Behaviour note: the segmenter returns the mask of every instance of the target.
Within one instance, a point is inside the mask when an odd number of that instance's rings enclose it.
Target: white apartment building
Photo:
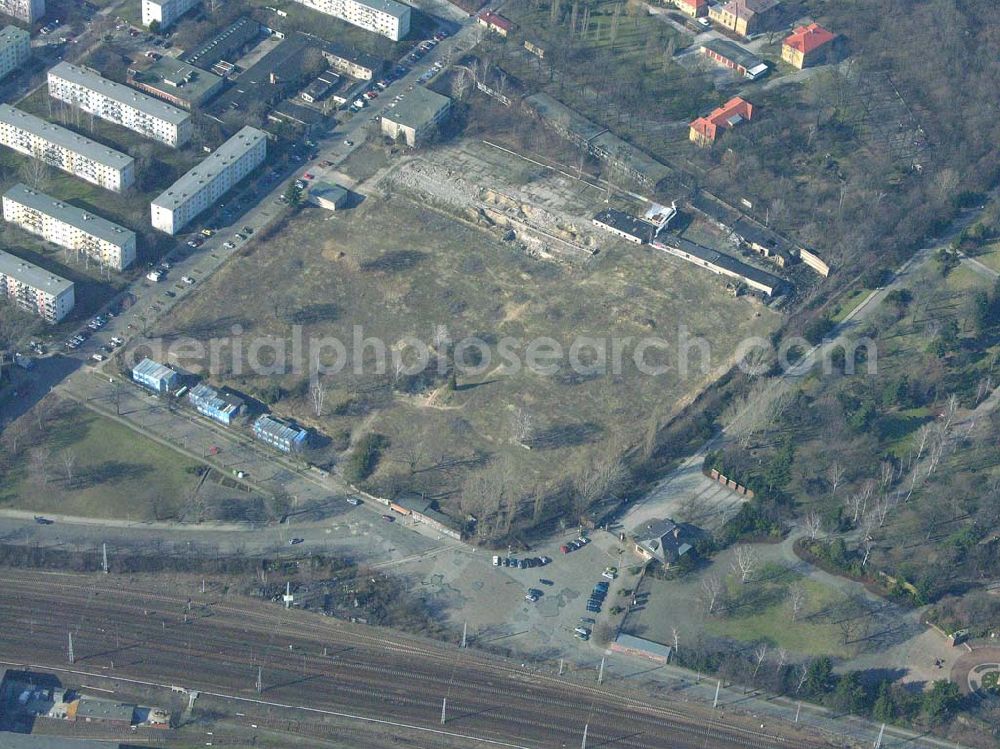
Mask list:
[[[171,235],[175,234],[203,211],[213,205],[227,192],[263,162],[266,156],[267,135],[263,131],[246,125],[198,165],[190,170],[151,203],[151,222],[153,227]]]
[[[3,195],[2,208],[4,220],[18,225],[25,230],[55,244],[86,255],[103,265],[121,271],[128,267],[134,262],[136,253],[136,236],[134,232],[94,214],[18,183]]]
[[[351,24],[380,35],[385,36],[397,42],[408,34],[410,27],[411,7],[395,0],[295,0],[305,6],[340,19]]]
[[[11,25],[0,30],[0,80],[15,70],[21,67],[30,57],[30,36],[28,32],[15,26]]]
[[[30,157],[42,160],[51,165],[106,189],[116,192],[122,192],[133,184],[135,176],[133,158],[57,125],[52,124],[4,103],[0,103],[0,144]]]
[[[0,0],[0,11],[26,23],[31,24],[40,19],[45,15],[46,7],[45,0]]]
[[[64,62],[60,62],[48,71],[48,89],[50,97],[78,107],[84,111],[139,133],[172,147],[183,146],[190,138],[193,130],[190,114],[122,84],[106,79],[94,70]]]
[[[141,4],[142,18],[143,25],[148,27],[154,21],[158,22],[160,30],[165,30],[197,4],[197,0],[142,0]]]
[[[74,308],[75,300],[73,283],[4,251],[0,251],[0,293],[11,301],[53,323],[60,321]]]

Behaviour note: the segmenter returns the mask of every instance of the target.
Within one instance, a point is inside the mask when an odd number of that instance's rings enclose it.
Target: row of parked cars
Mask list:
[[[581,536],[576,539],[560,546],[560,551],[565,554],[566,554],[581,548],[591,542],[590,539],[584,536]]]
[[[495,554],[492,559],[493,566],[502,567],[510,567],[520,569],[524,569],[548,565],[552,560],[548,556],[532,557],[522,559],[510,557],[503,557]]]

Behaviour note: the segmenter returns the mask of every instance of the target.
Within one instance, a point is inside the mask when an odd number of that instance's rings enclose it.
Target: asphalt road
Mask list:
[[[472,746],[480,742],[541,749],[579,745],[586,725],[589,745],[661,749],[706,749],[794,747],[800,749],[830,745],[791,726],[773,723],[764,726],[734,713],[622,691],[597,683],[593,672],[554,677],[506,660],[389,631],[345,623],[272,604],[194,591],[188,596],[143,591],[133,579],[0,570],[6,594],[0,602],[0,626],[5,631],[0,665],[69,668],[65,683],[119,690],[133,679],[166,687],[176,685],[196,690],[241,712],[246,725],[263,722],[275,705],[300,713],[297,730],[308,735],[311,721],[327,714],[377,726],[396,725],[421,732],[420,746],[433,747],[461,736]],[[75,663],[66,663],[67,633],[72,631]],[[255,687],[259,668],[263,689],[259,694]],[[445,723],[441,723],[442,701],[447,701]]]

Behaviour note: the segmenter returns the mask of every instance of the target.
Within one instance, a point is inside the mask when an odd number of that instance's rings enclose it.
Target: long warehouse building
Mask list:
[[[389,38],[394,41],[400,41],[410,32],[411,7],[395,0],[295,0],[306,7],[334,17],[366,30]]]
[[[247,176],[265,160],[267,137],[265,132],[246,125],[198,165],[190,170],[151,203],[151,222],[153,227],[171,235],[177,233],[200,213],[213,205],[229,190]]]
[[[74,287],[73,283],[4,251],[0,251],[0,293],[16,304],[40,316],[48,322],[53,323],[60,321],[73,309],[75,302]]]
[[[64,202],[18,183],[3,195],[2,206],[4,220],[18,225],[25,230],[55,244],[84,254],[106,267],[121,271],[128,267],[134,262],[136,254],[136,236],[134,232],[90,212]]]
[[[190,140],[193,128],[190,114],[122,84],[106,79],[94,70],[65,62],[61,62],[48,71],[48,88],[50,96],[58,100],[78,107],[84,111],[139,133],[172,147],[180,147]]]
[[[132,185],[135,179],[133,158],[60,126],[48,122],[4,103],[0,103],[0,144],[30,157],[42,160],[53,166],[111,191],[122,192]]]
[[[30,36],[28,32],[15,26],[11,25],[0,30],[0,80],[15,70],[21,67],[30,58]]]

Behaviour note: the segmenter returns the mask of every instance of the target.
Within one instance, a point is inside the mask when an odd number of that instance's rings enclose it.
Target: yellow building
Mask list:
[[[712,21],[745,37],[761,32],[773,24],[779,13],[780,0],[730,0],[724,4],[709,6],[709,17]]]

